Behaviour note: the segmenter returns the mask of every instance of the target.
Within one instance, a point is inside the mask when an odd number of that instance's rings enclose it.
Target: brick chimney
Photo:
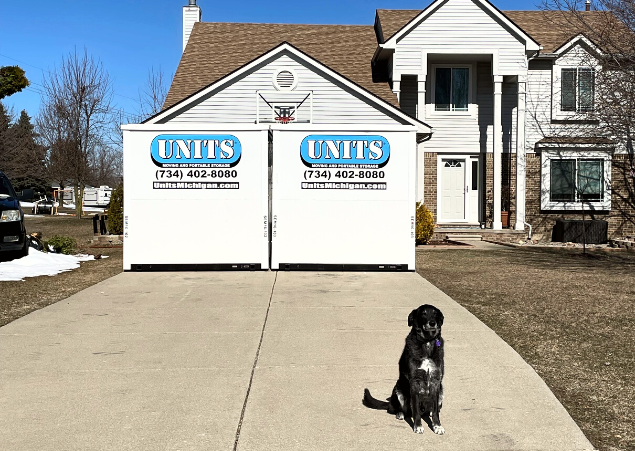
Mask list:
[[[591,0],[586,0],[585,5],[585,9],[586,11],[590,11],[591,9]]]
[[[189,0],[189,4],[183,7],[183,52],[185,49],[188,41],[193,27],[195,23],[201,21],[201,16],[202,12],[200,8],[197,4],[197,0]]]

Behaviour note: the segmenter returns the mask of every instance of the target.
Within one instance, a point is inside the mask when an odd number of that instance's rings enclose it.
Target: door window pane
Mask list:
[[[562,69],[561,98],[561,111],[576,111],[576,89],[577,85],[576,81],[577,77],[577,69]]]
[[[452,90],[451,94],[452,98],[452,111],[468,111],[468,97],[469,75],[469,68],[452,68]]]
[[[584,69],[582,68],[578,70],[579,107],[579,112],[588,112],[593,110],[594,90],[594,71],[588,68]]]
[[[552,202],[571,202],[575,201],[575,160],[551,160],[551,176],[550,197]]]
[[[578,190],[580,194],[580,199],[588,201],[599,201],[603,200],[603,160],[580,160],[578,163],[578,175],[577,179],[578,185]]]
[[[478,190],[478,161],[472,161],[472,190],[474,191]]]
[[[436,68],[435,102],[437,111],[450,111],[450,105],[452,81],[452,70],[449,68]]]

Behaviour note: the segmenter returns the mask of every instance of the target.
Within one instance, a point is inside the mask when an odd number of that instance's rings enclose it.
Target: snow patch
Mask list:
[[[95,260],[93,255],[78,254],[74,256],[61,254],[49,253],[44,253],[30,248],[29,256],[7,262],[0,263],[0,281],[22,281],[26,277],[49,276],[53,276],[63,272],[70,271],[79,267],[82,261]]]

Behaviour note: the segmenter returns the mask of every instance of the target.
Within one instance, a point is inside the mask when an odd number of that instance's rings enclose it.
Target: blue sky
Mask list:
[[[24,91],[2,100],[6,106],[13,107],[16,113],[25,108],[32,118],[38,114],[43,73],[60,64],[62,57],[76,49],[81,52],[85,46],[90,54],[101,61],[114,82],[114,100],[118,108],[128,113],[135,113],[137,109],[138,90],[143,86],[150,68],[161,68],[168,77],[176,70],[182,51],[182,7],[188,0],[0,0],[0,66],[17,64],[24,69],[32,85]],[[203,11],[202,21],[303,23],[322,24],[373,24],[375,8],[396,9],[424,9],[432,0],[338,0],[267,2],[252,0],[233,1],[197,0]],[[540,0],[493,0],[494,5],[503,10],[535,10]]]

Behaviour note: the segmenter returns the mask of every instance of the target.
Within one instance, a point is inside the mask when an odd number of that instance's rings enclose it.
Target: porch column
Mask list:
[[[426,74],[419,74],[417,80],[418,90],[417,113],[417,118],[422,121],[424,121],[426,116],[426,106],[425,102],[426,94]]]
[[[503,76],[498,75],[494,75],[494,110],[493,133],[493,223],[492,228],[495,230],[502,230],[501,210],[502,194],[502,153],[503,145],[502,122],[502,88]]]
[[[401,80],[401,74],[397,73],[396,72],[393,76],[393,86],[392,90],[394,94],[396,94],[398,102],[400,103],[400,96],[401,88],[400,90]]]
[[[517,129],[516,150],[516,217],[515,230],[524,230],[526,203],[526,163],[525,128],[526,98],[526,85],[525,78],[519,75],[518,81]]]

